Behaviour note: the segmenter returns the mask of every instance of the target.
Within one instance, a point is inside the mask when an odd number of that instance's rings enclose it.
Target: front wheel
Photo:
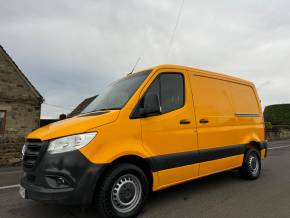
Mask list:
[[[143,207],[149,192],[149,187],[148,180],[144,172],[138,167],[132,164],[125,163],[117,166],[110,170],[105,176],[100,186],[101,187],[97,187],[96,198],[96,203],[98,212],[104,217],[120,217],[124,218],[131,217],[136,217]]]
[[[253,180],[258,178],[260,174],[261,168],[261,161],[259,153],[259,151],[253,148],[251,148],[247,150],[245,154],[243,164],[240,170],[242,177],[245,177],[243,178]]]

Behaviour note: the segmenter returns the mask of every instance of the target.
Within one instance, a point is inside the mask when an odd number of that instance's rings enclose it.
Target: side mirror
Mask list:
[[[148,94],[143,97],[144,108],[142,108],[141,113],[143,116],[147,116],[159,114],[161,113],[161,110],[160,103],[158,95],[154,94]]]

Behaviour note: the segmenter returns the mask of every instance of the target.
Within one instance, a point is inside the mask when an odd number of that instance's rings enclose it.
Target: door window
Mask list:
[[[161,109],[161,113],[166,113],[180,108],[183,107],[184,103],[184,79],[182,74],[178,73],[162,73],[155,79],[148,89],[145,95],[149,94],[155,94],[159,97],[160,101]],[[141,106],[142,108],[142,103]]]
[[[3,133],[5,129],[5,124],[6,112],[4,111],[0,111],[0,133]]]
[[[166,113],[177,109],[182,107],[184,104],[184,83],[182,74],[171,74],[167,73],[169,74],[161,74],[159,77],[161,87],[160,92],[160,96],[161,103],[162,113]]]

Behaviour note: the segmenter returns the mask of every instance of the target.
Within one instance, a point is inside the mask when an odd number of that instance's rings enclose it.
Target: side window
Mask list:
[[[162,112],[163,113],[169,112],[177,109],[182,107],[184,104],[184,84],[183,75],[181,74],[173,73],[175,74],[169,73],[164,73],[159,76],[161,88],[160,91],[161,92],[160,96]]]
[[[5,124],[6,112],[4,111],[0,111],[0,133],[3,133],[5,129]]]
[[[159,78],[155,79],[146,92],[145,95],[152,94],[156,94],[159,98],[160,100],[160,85]]]
[[[151,94],[155,94],[159,97],[160,101],[161,109],[161,113],[165,113],[181,108],[184,104],[184,81],[183,76],[182,74],[174,73],[162,73],[155,79],[146,92],[145,95]],[[140,106],[142,109],[144,106],[142,100]]]

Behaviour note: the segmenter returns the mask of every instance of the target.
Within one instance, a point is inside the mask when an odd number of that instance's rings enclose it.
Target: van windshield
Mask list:
[[[87,113],[95,111],[104,110],[106,110],[121,109],[127,102],[139,87],[147,77],[150,74],[151,70],[145,70],[147,71],[143,71],[129,75],[115,82],[110,85],[91,102],[81,113]]]

